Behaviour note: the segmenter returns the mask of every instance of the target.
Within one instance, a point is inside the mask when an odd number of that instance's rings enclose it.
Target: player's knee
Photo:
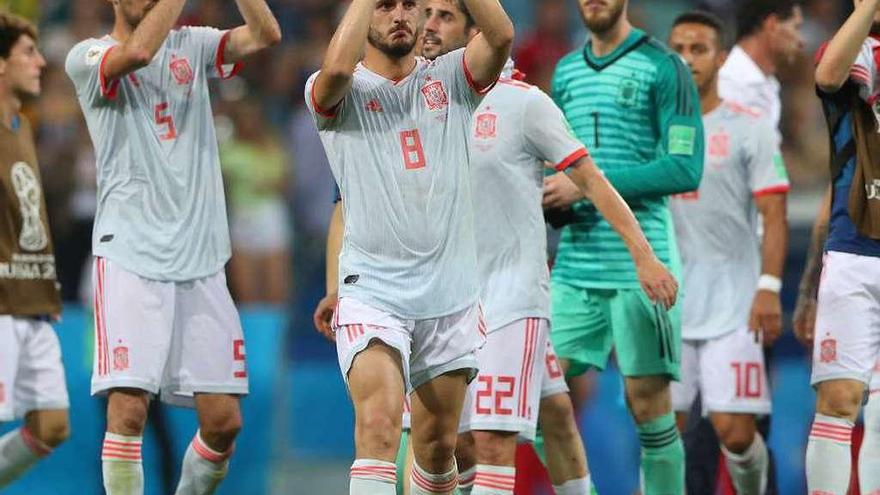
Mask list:
[[[479,431],[474,431],[473,434],[475,442],[478,463],[482,464],[497,465],[508,465],[512,464],[515,458],[516,442],[516,434],[507,432]]]
[[[236,438],[242,427],[242,419],[239,410],[228,410],[226,411],[216,411],[202,417],[200,421],[200,427],[201,433],[204,437],[215,438],[222,444],[230,443]]]
[[[671,411],[671,404],[668,379],[663,377],[649,376],[650,377],[626,378],[626,392],[627,402],[633,417],[637,423],[643,423],[654,419]]]
[[[110,395],[108,402],[108,431],[122,435],[133,436],[141,436],[144,430],[147,418],[148,400],[145,394],[114,392]]]
[[[417,459],[420,466],[432,472],[437,472],[447,468],[450,459],[453,458],[456,444],[456,432],[432,435],[422,440],[419,445],[414,445],[417,455]]]
[[[395,416],[380,408],[366,408],[363,412],[359,414],[356,420],[359,440],[366,446],[373,450],[387,451],[396,450],[398,446],[401,427],[401,419],[399,415]]]
[[[474,437],[470,432],[459,434],[456,445],[455,452],[456,460],[460,471],[466,470],[476,465],[477,461],[476,456]]]
[[[834,380],[820,383],[817,390],[817,402],[816,409],[818,413],[829,416],[849,419],[854,421],[858,415],[859,410],[863,397],[864,385],[860,382],[853,380]]]
[[[741,454],[747,450],[754,441],[756,428],[753,418],[725,418],[721,420],[713,420],[715,430],[721,444],[729,451],[737,454]]]
[[[541,400],[539,419],[545,438],[557,439],[561,439],[573,434],[577,434],[574,410],[568,394],[556,394]]]
[[[28,422],[28,427],[32,434],[41,442],[49,447],[54,448],[63,443],[70,436],[70,426],[66,415],[42,419],[34,424],[30,424],[33,422]]]

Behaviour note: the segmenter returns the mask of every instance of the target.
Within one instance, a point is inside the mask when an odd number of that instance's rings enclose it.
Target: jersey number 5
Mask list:
[[[157,104],[154,109],[156,124],[167,126],[165,128],[165,133],[159,136],[161,140],[168,140],[175,139],[177,136],[176,129],[174,124],[173,117],[169,114],[165,114],[165,112],[169,106],[167,102],[162,102],[164,103]]]
[[[400,141],[405,169],[410,170],[424,168],[426,164],[424,152],[420,136],[418,129],[400,131]]]

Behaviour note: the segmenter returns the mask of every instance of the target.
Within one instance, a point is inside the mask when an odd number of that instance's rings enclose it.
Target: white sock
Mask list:
[[[476,475],[472,495],[513,495],[516,469],[512,466],[500,466],[481,464],[476,465]]]
[[[26,427],[21,427],[0,437],[0,488],[4,488],[22,475],[43,457],[51,453],[51,449],[33,436]]]
[[[815,417],[809,437],[806,456],[807,493],[819,493],[826,495],[843,495],[847,493],[850,481],[851,461],[851,438],[853,423],[846,419],[822,415],[817,413]]]
[[[567,481],[560,485],[554,485],[553,487],[556,495],[585,495],[590,494],[591,486],[591,478],[589,472],[586,477]]]
[[[395,495],[396,491],[396,484],[397,476],[396,463],[372,459],[356,459],[352,465],[350,471],[350,495]]]
[[[769,459],[765,443],[760,433],[756,432],[752,444],[741,454],[732,453],[722,446],[721,449],[725,457],[727,468],[737,495],[763,495],[766,489],[769,466]]]
[[[141,453],[142,436],[127,436],[106,432],[102,452],[102,466],[104,487],[107,495],[142,495],[144,490],[144,478]]]
[[[864,436],[861,446],[859,457],[859,474],[860,494],[865,495],[880,495],[880,394],[875,393],[870,398],[864,409]]]
[[[218,452],[210,448],[200,436],[200,431],[197,431],[186,451],[182,466],[181,477],[175,493],[179,495],[210,495],[214,492],[226,476],[230,457],[233,449],[231,448],[225,452]]]
[[[411,475],[410,486],[410,495],[438,495],[453,494],[458,484],[458,472],[454,463],[452,469],[444,473],[437,474],[429,473],[424,470],[414,461]]]
[[[461,495],[471,495],[476,475],[476,465],[464,471],[459,473],[459,482],[458,489]]]

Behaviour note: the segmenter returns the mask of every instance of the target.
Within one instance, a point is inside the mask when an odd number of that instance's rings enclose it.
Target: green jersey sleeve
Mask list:
[[[655,159],[636,167],[623,167],[605,170],[606,177],[622,196],[629,199],[656,196],[663,196],[695,190],[699,185],[702,174],[704,158],[704,135],[698,93],[689,71],[677,55],[671,54],[663,58],[658,68],[657,80],[652,90],[652,96],[655,124],[659,132],[658,153]]]

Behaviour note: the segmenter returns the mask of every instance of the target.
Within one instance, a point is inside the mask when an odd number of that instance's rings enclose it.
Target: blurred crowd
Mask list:
[[[333,180],[311,118],[303,105],[303,85],[309,74],[316,70],[346,4],[343,0],[269,0],[283,28],[284,42],[244,67],[238,78],[215,85],[213,99],[227,193],[233,249],[229,278],[234,296],[241,303],[287,304],[304,312],[323,292],[324,244],[333,198]],[[41,29],[41,47],[49,63],[45,74],[43,96],[27,109],[38,131],[38,151],[56,247],[58,271],[66,301],[80,300],[81,280],[89,274],[90,236],[95,210],[95,161],[86,129],[63,64],[68,50],[79,39],[102,36],[111,30],[112,12],[108,0],[0,0],[0,5],[38,21]],[[812,53],[832,34],[852,5],[838,0],[805,0],[807,48],[799,61],[780,72],[784,101],[783,130],[786,160],[795,190],[821,190],[826,179],[827,134],[812,82]],[[586,35],[573,0],[502,0],[518,28],[514,56],[526,79],[548,90],[556,59],[582,43]],[[664,40],[672,20],[681,11],[700,6],[720,14],[732,24],[736,0],[631,0],[630,18],[635,24]],[[182,17],[181,23],[229,28],[241,22],[233,0],[192,0]]]

